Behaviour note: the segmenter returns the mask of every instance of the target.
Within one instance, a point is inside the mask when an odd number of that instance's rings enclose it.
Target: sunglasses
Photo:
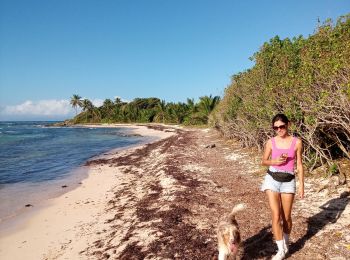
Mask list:
[[[285,124],[283,125],[277,126],[273,126],[273,130],[277,131],[278,129],[282,130],[286,129],[286,125]]]

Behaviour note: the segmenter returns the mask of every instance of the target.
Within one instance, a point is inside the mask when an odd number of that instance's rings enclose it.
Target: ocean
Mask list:
[[[59,195],[78,186],[81,180],[87,176],[86,167],[81,166],[89,159],[113,149],[120,149],[146,142],[146,137],[130,135],[130,129],[126,128],[82,127],[47,127],[54,122],[0,122],[0,222],[25,210],[25,205],[34,205],[42,201]]]

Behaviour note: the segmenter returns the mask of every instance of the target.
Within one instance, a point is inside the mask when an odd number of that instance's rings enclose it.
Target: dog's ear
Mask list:
[[[241,239],[240,232],[235,233],[237,234],[236,240],[239,245],[241,243]]]
[[[233,225],[237,225],[237,222],[235,218],[235,214],[232,213],[229,215],[228,222]]]
[[[227,217],[227,221],[230,222],[231,222],[232,218],[234,221],[235,217],[235,214],[231,212]]]

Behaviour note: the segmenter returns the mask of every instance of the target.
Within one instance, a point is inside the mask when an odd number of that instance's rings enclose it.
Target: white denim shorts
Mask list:
[[[279,182],[275,180],[268,174],[266,174],[266,175],[263,182],[261,187],[261,191],[271,190],[279,193],[291,193],[295,194],[296,190],[296,183],[295,178],[292,180],[288,182]]]

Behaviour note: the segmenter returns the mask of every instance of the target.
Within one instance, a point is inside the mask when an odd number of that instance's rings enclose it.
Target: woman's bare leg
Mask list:
[[[268,199],[271,211],[272,219],[272,230],[276,241],[281,240],[282,240],[282,235],[281,216],[281,202],[280,193],[269,190],[266,190],[266,192]]]
[[[292,229],[292,221],[291,214],[293,203],[294,198],[294,194],[290,193],[282,193],[281,196],[281,208],[282,206],[281,214],[283,222],[283,232],[286,234],[290,234]]]

